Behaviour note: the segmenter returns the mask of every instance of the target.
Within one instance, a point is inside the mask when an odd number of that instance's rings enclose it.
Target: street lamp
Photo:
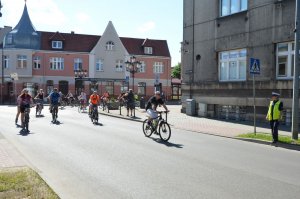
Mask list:
[[[76,94],[78,94],[77,91],[77,87],[76,89],[77,85],[76,87],[77,84],[76,83],[78,79],[80,79],[82,83],[82,78],[87,77],[87,70],[83,70],[81,69],[79,70],[74,70],[75,80],[75,90]],[[82,90],[82,86],[81,84],[81,88]]]
[[[141,63],[140,61],[137,61],[135,56],[131,56],[133,57],[130,57],[129,61],[127,61],[125,62],[126,66],[126,70],[132,74],[133,81],[132,85],[132,89],[134,93],[134,83],[135,73],[139,72],[140,67]]]

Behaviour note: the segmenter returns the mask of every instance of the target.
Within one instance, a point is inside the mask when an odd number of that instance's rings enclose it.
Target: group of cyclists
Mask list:
[[[17,126],[19,116],[21,113],[21,125],[24,126],[24,112],[26,108],[31,108],[34,104],[32,97],[27,89],[23,89],[17,99],[17,114],[15,119],[15,123]],[[163,100],[159,91],[156,91],[152,97],[148,101],[146,106],[146,110],[149,126],[153,119],[158,117],[157,116],[156,110],[158,106],[163,106],[166,111],[169,111]],[[110,97],[107,91],[100,97],[97,93],[97,91],[95,91],[90,95],[89,99],[88,114],[91,115],[91,111],[95,107],[97,107],[95,110],[97,110],[97,116],[98,114],[98,106],[100,105],[101,100],[107,102]],[[47,98],[49,100],[50,104],[49,108],[50,112],[55,111],[56,113],[56,117],[57,119],[58,107],[63,96],[61,92],[59,92],[57,88],[54,88]],[[40,110],[43,109],[43,105],[45,97],[43,90],[44,89],[40,89],[34,99],[38,105]],[[132,110],[133,105],[132,103],[131,96],[133,94],[131,89],[127,94],[123,95],[121,99],[130,98],[130,99],[127,105],[127,111],[128,109],[127,115],[129,114],[129,110]],[[87,101],[87,97],[86,92],[82,91],[78,98],[82,107],[85,108]],[[36,117],[38,112],[38,106],[36,112]],[[74,96],[69,94],[69,98]],[[54,119],[52,116],[52,123]]]

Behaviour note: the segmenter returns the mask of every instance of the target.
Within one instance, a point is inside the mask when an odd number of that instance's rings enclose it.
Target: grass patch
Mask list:
[[[0,170],[0,198],[7,199],[13,198],[36,199],[60,199],[54,192],[41,178],[36,172],[29,168],[10,168],[6,169]]]
[[[271,134],[261,133],[256,133],[256,135],[253,133],[250,133],[246,134],[242,134],[237,136],[237,137],[242,138],[254,139],[266,141],[270,141],[271,143],[272,139],[272,135]],[[287,136],[279,135],[278,140],[279,138],[279,142],[284,143],[291,144],[295,144],[300,145],[300,140],[292,140],[290,136]]]

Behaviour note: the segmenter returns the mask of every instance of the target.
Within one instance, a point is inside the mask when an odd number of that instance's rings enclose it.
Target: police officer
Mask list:
[[[271,143],[276,144],[274,143],[278,142],[278,131],[279,121],[281,117],[281,112],[283,109],[283,104],[279,99],[280,94],[276,93],[277,92],[272,92],[272,96],[269,107],[268,112],[266,118],[270,123],[271,130],[273,139],[273,142]]]

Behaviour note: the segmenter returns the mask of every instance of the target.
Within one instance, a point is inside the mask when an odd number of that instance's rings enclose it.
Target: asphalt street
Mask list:
[[[165,144],[160,141],[156,135],[149,139],[143,135],[141,123],[99,115],[101,125],[92,125],[86,113],[78,113],[76,108],[68,108],[59,112],[58,119],[61,123],[57,125],[51,123],[51,117],[48,110],[44,110],[45,117],[37,118],[31,113],[30,127],[31,133],[25,137],[19,134],[20,129],[14,125],[16,107],[0,106],[0,132],[7,139],[21,152],[32,166],[63,199],[96,198],[112,199],[119,198],[173,198],[220,198],[224,199],[243,198],[247,199],[262,198],[266,199],[299,198],[300,194],[300,152],[231,139],[172,129],[172,135],[169,143]]]

